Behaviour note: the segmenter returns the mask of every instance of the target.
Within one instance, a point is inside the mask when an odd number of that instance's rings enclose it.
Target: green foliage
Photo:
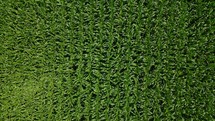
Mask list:
[[[82,1],[56,0],[0,0],[0,120],[42,120],[46,121],[77,120],[109,120],[111,121],[126,120],[130,121],[159,120],[215,120],[215,112],[215,90],[214,75],[215,71],[214,42],[214,6],[215,2],[209,2],[197,1],[193,2],[162,0],[143,1],[133,0],[112,0],[108,1],[100,0]]]

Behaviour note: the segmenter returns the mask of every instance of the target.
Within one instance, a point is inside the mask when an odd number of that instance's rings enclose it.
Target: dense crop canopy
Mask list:
[[[202,0],[194,0],[197,2],[186,2],[182,0],[146,0],[106,0],[13,0],[0,0],[0,121],[13,120],[45,120],[43,121],[82,120],[96,121],[105,120],[115,121],[124,120],[131,121],[135,120],[140,121],[154,120],[158,121],[185,120],[211,121],[215,119],[215,90],[214,73],[215,75],[214,36],[214,2],[205,2]]]

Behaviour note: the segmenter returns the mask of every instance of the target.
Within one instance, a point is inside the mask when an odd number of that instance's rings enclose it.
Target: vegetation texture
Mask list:
[[[49,121],[75,120],[102,121],[104,120],[115,121],[125,120],[130,121],[137,120],[135,121],[186,120],[211,121],[215,119],[215,49],[214,45],[215,15],[214,10],[215,6],[215,2],[209,1],[198,0],[190,2],[183,0],[107,0],[26,0],[0,0],[0,121],[10,121],[21,120],[25,121],[32,120]]]

